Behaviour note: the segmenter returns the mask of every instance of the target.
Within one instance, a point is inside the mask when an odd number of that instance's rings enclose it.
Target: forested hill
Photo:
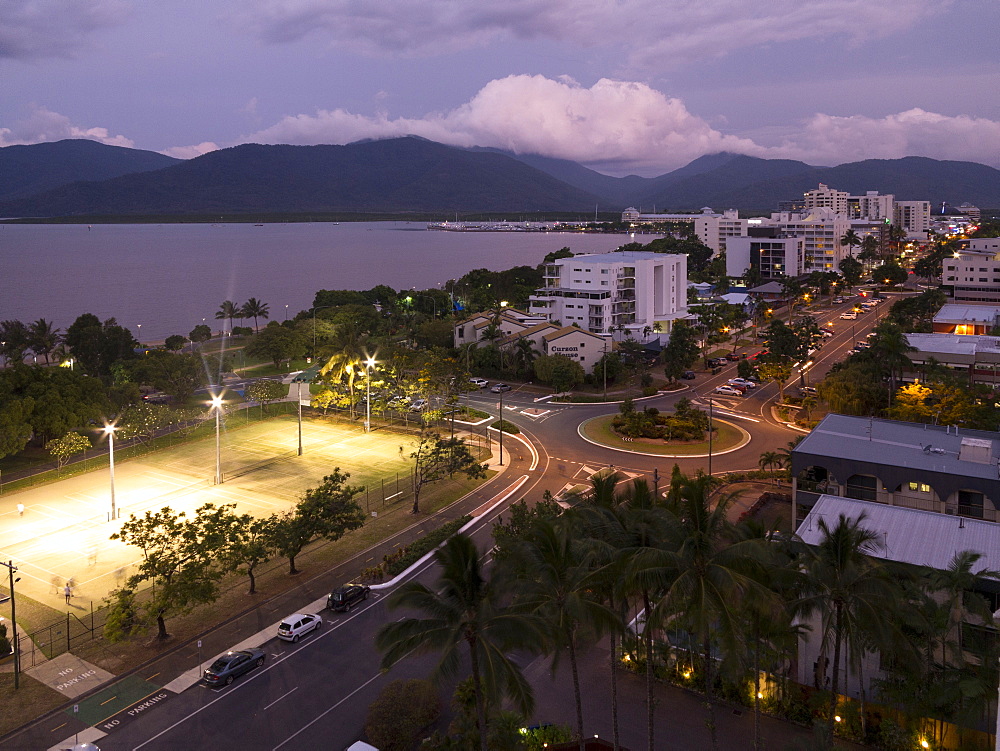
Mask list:
[[[156,152],[106,145],[92,140],[77,139],[29,145],[17,145],[0,148],[0,202],[23,198],[79,181],[98,181],[135,173],[157,170],[182,161]]]
[[[463,211],[530,212],[560,210],[592,210],[599,198],[500,153],[475,152],[410,137],[337,146],[244,145],[217,151],[153,172],[125,176],[99,182],[75,183],[26,199],[0,204],[0,216],[56,216],[110,214],[175,214],[354,211],[379,212],[429,211]]]

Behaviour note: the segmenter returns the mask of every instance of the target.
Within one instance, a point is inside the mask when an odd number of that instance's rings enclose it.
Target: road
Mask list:
[[[372,644],[372,634],[397,613],[388,613],[382,591],[349,615],[324,612],[324,628],[294,645],[271,639],[265,643],[266,665],[237,680],[232,686],[212,689],[197,684],[177,694],[159,687],[197,664],[199,654],[188,644],[142,671],[161,678],[151,684],[153,692],[112,715],[91,722],[108,735],[98,741],[103,751],[126,749],[230,748],[261,749],[344,748],[361,736],[366,709],[386,683],[397,678],[426,677],[434,665],[434,656],[408,658],[383,676],[378,671],[379,656]],[[617,405],[536,403],[528,393],[515,391],[504,394],[504,418],[516,424],[535,448],[534,454],[513,438],[505,438],[505,471],[468,504],[481,505],[484,498],[500,498],[504,489],[524,478],[518,491],[478,519],[471,532],[481,550],[489,550],[491,526],[513,500],[539,498],[544,490],[556,493],[569,483],[585,483],[591,471],[608,465],[632,475],[669,477],[674,463],[687,473],[706,468],[706,459],[649,456],[597,446],[582,439],[576,430],[583,420],[617,411]],[[717,411],[752,434],[748,445],[714,457],[713,472],[756,469],[761,452],[782,447],[798,433],[773,419],[770,408],[779,395],[776,384],[762,385],[743,398],[712,395],[713,388],[736,374],[733,363],[716,375],[702,374],[685,390],[644,400],[640,404],[668,408],[684,395],[704,405],[711,396]],[[816,317],[823,326],[832,320],[835,336],[826,340],[807,376],[816,379],[867,333],[888,305],[884,303],[874,312],[863,314],[854,322],[842,321],[822,309]],[[59,712],[2,744],[4,749],[44,749],[62,735],[88,727],[84,722]],[[258,630],[269,618],[251,613],[241,627],[233,624],[207,637],[206,659]],[[468,395],[469,404],[495,412],[498,396],[487,391]],[[428,584],[434,580],[430,562],[412,576]],[[276,615],[277,619],[302,607],[303,598]],[[542,411],[534,417],[524,411],[528,407]]]

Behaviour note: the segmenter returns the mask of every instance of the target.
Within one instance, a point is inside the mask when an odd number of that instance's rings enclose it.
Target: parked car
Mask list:
[[[840,318],[846,320],[855,320],[857,317],[857,313],[853,311],[841,313]]]
[[[757,384],[747,379],[739,378],[730,379],[727,384],[732,386],[743,387],[749,389],[755,389],[757,386]]]
[[[846,300],[842,297],[837,296],[832,300],[833,304],[843,304]]]
[[[693,380],[696,378],[696,374],[692,370],[687,370],[682,373],[681,378],[685,380]]]
[[[799,388],[800,393],[808,395],[814,395],[818,393],[816,388],[808,386],[803,386]]]
[[[265,652],[257,647],[245,650],[230,651],[216,660],[209,668],[204,671],[203,680],[209,685],[229,685],[236,678],[263,664],[265,659]]]
[[[370,592],[370,587],[364,585],[348,584],[335,590],[328,596],[327,607],[332,610],[340,612],[348,612],[357,604],[367,599]]]
[[[734,362],[748,358],[746,353],[730,353],[725,356],[725,359],[730,362]]]
[[[823,336],[828,338],[833,336],[834,332],[830,329],[822,327],[820,327],[819,330]]]
[[[500,393],[510,391],[512,387],[510,385],[503,383],[496,383],[491,389],[491,393]]]
[[[871,346],[869,342],[865,341],[857,341],[855,344],[855,349],[861,350],[862,349],[866,349]]]
[[[411,400],[409,409],[413,412],[418,412],[424,410],[428,405],[428,400],[424,398],[419,398]]]
[[[482,378],[475,377],[470,379],[471,383],[480,389],[485,388],[489,385],[489,381]]]
[[[301,637],[306,634],[319,629],[322,624],[322,620],[321,616],[314,614],[302,614],[296,613],[283,620],[279,625],[277,634],[280,639],[293,642],[298,642]]]
[[[712,358],[707,360],[708,367],[712,368],[724,366],[724,365],[728,364],[728,360],[724,356],[719,358]]]
[[[742,396],[744,392],[735,386],[725,385],[720,385],[714,389],[714,392],[719,394],[735,396]]]

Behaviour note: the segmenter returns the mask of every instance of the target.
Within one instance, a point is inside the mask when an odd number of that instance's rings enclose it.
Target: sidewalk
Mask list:
[[[198,636],[174,645],[170,651],[103,684],[105,688],[117,681],[125,680],[141,668],[153,668],[165,690],[180,693],[196,683],[203,667],[228,650],[260,645],[272,638],[280,621],[290,613],[298,611],[319,612],[325,607],[327,596],[332,589],[354,579],[371,559],[378,560],[397,546],[412,542],[443,523],[474,513],[481,515],[514,485],[528,465],[523,457],[529,453],[519,441],[512,441],[520,456],[517,461],[506,462],[501,473],[490,483],[475,490],[436,514],[420,518],[406,529],[328,570],[317,573],[291,590],[274,596],[233,617],[230,621],[215,625]],[[46,748],[52,741],[39,727],[39,718],[33,724],[14,732],[1,740],[8,741],[14,737],[25,740],[30,748]],[[95,728],[88,727],[79,734],[79,738],[94,742],[105,734]],[[73,744],[68,740],[55,745],[51,749],[61,749]],[[382,588],[392,586],[391,581],[378,586]],[[200,650],[194,647],[198,640],[203,644]],[[509,449],[505,441],[505,456],[509,456]]]

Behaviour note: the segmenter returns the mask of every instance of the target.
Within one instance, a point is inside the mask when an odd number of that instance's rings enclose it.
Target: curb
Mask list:
[[[644,452],[610,446],[589,438],[583,434],[583,427],[586,423],[599,418],[591,418],[581,423],[577,428],[577,433],[582,439],[591,444],[610,450],[633,455],[655,457],[667,459],[707,458],[710,454],[665,454]],[[716,421],[737,429],[742,435],[740,443],[734,447],[718,451],[712,451],[711,456],[718,456],[734,452],[743,448],[751,442],[753,436],[743,428],[728,421],[714,418]]]

